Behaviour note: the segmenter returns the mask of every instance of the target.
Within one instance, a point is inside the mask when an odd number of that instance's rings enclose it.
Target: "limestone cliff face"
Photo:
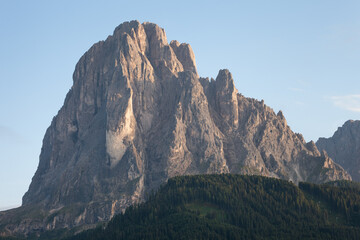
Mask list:
[[[296,134],[292,132],[280,110],[276,115],[272,109],[265,105],[263,101],[247,98],[237,93],[230,73],[226,70],[221,70],[216,80],[200,79],[203,84],[206,93],[208,97],[213,120],[224,136],[223,141],[225,157],[228,168],[231,173],[251,174],[256,174],[285,179],[290,180],[296,183],[300,181],[307,181],[319,183],[339,179],[350,179],[350,177],[340,166],[336,164],[324,153],[320,153],[313,142],[306,143],[301,134]]]
[[[354,181],[360,181],[360,120],[350,120],[345,122],[343,126],[338,128],[332,137],[328,138],[320,138],[316,143],[317,147],[322,150],[325,150],[332,159],[337,163],[343,167],[351,176]]]
[[[314,143],[305,143],[301,135],[292,133],[281,111],[277,115],[261,101],[244,97],[236,89],[229,70],[220,70],[216,79],[199,78],[196,68],[195,57],[190,45],[172,41],[169,45],[164,30],[155,24],[133,21],[121,24],[107,40],[96,43],[79,59],[73,77],[73,86],[67,95],[63,106],[53,120],[44,137],[39,165],[28,191],[23,198],[23,207],[19,211],[35,206],[43,212],[43,218],[23,218],[23,222],[9,224],[8,231],[28,232],[38,229],[50,229],[90,224],[109,219],[132,204],[143,200],[146,193],[156,188],[170,177],[187,174],[226,173],[257,174],[285,179],[297,182],[301,181],[322,182],[339,179],[350,179],[349,175],[328,157],[318,151]],[[0,216],[0,221],[4,221],[6,214]]]

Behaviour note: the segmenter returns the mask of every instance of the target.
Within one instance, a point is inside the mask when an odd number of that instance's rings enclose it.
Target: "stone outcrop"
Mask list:
[[[333,160],[344,168],[351,176],[354,181],[360,181],[360,120],[350,120],[345,122],[343,126],[338,128],[332,137],[328,138],[319,138],[316,144],[318,149],[325,150],[328,154]]]
[[[27,233],[39,230],[94,224],[99,221],[109,220],[113,215],[122,211],[129,205],[144,200],[145,195],[173,176],[191,174],[224,173],[256,174],[290,180],[296,183],[300,181],[322,182],[339,179],[350,179],[349,175],[326,155],[319,152],[313,142],[306,143],[301,135],[292,132],[281,111],[277,114],[262,101],[244,97],[236,90],[231,73],[227,70],[220,70],[217,79],[199,78],[196,68],[195,57],[190,45],[173,41],[169,45],[164,30],[153,23],[124,22],[104,41],[96,43],[82,56],[76,66],[73,77],[73,86],[67,95],[63,106],[53,120],[44,137],[39,164],[28,191],[23,198],[23,207],[0,214],[0,221],[9,232]],[[24,209],[41,209],[41,216],[24,215]],[[8,215],[15,214],[24,216],[17,222],[6,221]]]

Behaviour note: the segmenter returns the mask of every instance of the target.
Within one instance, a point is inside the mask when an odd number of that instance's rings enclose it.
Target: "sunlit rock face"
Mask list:
[[[318,149],[325,150],[328,154],[333,160],[344,168],[351,176],[354,181],[360,182],[360,120],[350,120],[345,122],[342,127],[339,127],[332,137],[328,138],[320,138],[316,143]]]
[[[227,70],[220,70],[216,80],[199,77],[196,69],[195,56],[189,44],[173,41],[169,44],[164,30],[155,24],[134,21],[121,24],[106,40],[94,44],[81,58],[77,64],[73,76],[73,86],[67,95],[63,106],[53,120],[44,137],[39,165],[28,191],[23,198],[23,209],[35,205],[44,211],[45,218],[34,225],[31,219],[13,227],[13,231],[24,232],[36,229],[50,229],[90,224],[107,220],[131,204],[144,200],[145,195],[173,176],[191,174],[224,173],[256,174],[290,180],[294,182],[305,181],[320,182],[339,179],[350,179],[349,175],[329,158],[318,151],[314,143],[305,143],[301,135],[292,133],[281,111],[277,114],[263,102],[242,96],[235,87],[231,73]],[[69,211],[70,206],[75,206],[76,211]]]

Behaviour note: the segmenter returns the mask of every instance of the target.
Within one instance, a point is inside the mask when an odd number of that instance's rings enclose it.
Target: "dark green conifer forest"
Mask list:
[[[323,184],[300,183],[299,187],[288,181],[266,177],[224,174],[220,175],[204,175],[176,177],[168,180],[156,193],[150,194],[146,202],[128,208],[125,213],[115,216],[109,223],[100,225],[95,229],[84,231],[74,236],[72,231],[60,230],[56,232],[46,232],[41,235],[40,239],[95,240],[106,239],[295,239],[360,239],[360,184],[347,181],[340,181]],[[32,236],[27,239],[39,239]]]
[[[224,174],[222,175],[206,175],[177,177],[170,179],[166,185],[162,186],[156,194],[151,195],[146,203],[131,207],[123,214],[116,216],[105,228],[101,227],[84,232],[69,239],[75,240],[90,239],[246,239],[360,239],[360,191],[358,187],[348,182],[318,185],[307,183],[300,183],[298,187],[292,183],[282,180],[257,176],[247,176]]]

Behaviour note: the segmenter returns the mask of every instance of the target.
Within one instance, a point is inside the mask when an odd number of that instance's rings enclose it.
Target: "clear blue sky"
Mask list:
[[[279,1],[146,1],[28,1],[0,0],[0,85],[0,208],[21,204],[21,196],[26,192],[37,166],[44,133],[63,103],[66,94],[72,84],[72,75],[77,61],[90,46],[111,34],[116,26],[125,21],[137,19],[141,22],[148,21],[156,23],[165,29],[169,41],[174,39],[191,44],[196,56],[198,71],[201,76],[216,77],[219,69],[228,68],[232,73],[239,92],[248,97],[262,99],[275,111],[282,110],[293,131],[302,133],[307,141],[329,136],[348,119],[360,119],[360,1],[317,0]]]

